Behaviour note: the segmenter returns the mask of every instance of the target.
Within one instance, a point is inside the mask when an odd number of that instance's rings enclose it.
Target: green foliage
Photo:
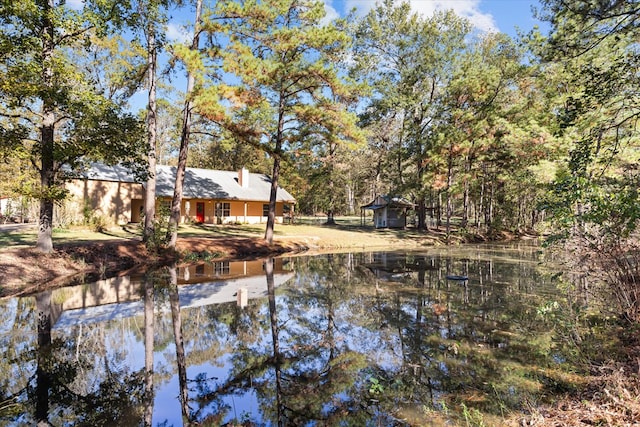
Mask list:
[[[377,378],[373,377],[369,378],[370,385],[368,390],[369,394],[373,395],[374,396],[381,394],[384,392],[384,387]]]
[[[181,259],[185,262],[189,262],[189,263],[202,261],[207,262],[213,261],[221,256],[221,254],[217,252],[202,251],[200,252],[193,252],[189,251],[181,254]]]
[[[557,301],[549,301],[536,309],[537,315],[546,319],[552,318],[555,316],[555,312],[559,309],[559,305]]]
[[[140,141],[143,131],[138,119],[123,112],[121,105],[108,98],[109,93],[98,87],[95,76],[74,59],[92,51],[92,40],[102,37],[125,21],[128,11],[125,3],[110,1],[86,1],[81,12],[66,6],[65,2],[43,2],[31,0],[19,3],[0,1],[0,98],[0,116],[7,124],[0,136],[2,157],[27,158],[41,176],[39,181],[25,182],[19,191],[30,196],[39,198],[42,204],[40,233],[37,245],[44,252],[52,249],[50,224],[53,217],[53,201],[64,200],[62,165],[75,166],[81,160],[102,160],[108,163],[136,164],[143,174],[147,170],[140,154]]]
[[[616,224],[608,231],[627,235],[635,229],[637,214],[625,206],[633,202],[637,177],[632,165],[637,161],[637,137],[634,131],[640,94],[635,79],[630,79],[629,71],[635,69],[640,57],[637,52],[633,35],[638,31],[631,18],[638,13],[625,2],[594,4],[582,1],[572,3],[570,8],[564,1],[544,1],[554,30],[544,51],[545,58],[562,64],[567,69],[563,77],[568,90],[560,95],[557,102],[562,105],[558,117],[560,132],[573,141],[567,162],[567,172],[558,176],[555,194],[557,198],[566,200],[563,208],[554,212],[559,217],[573,217],[579,222],[604,223],[611,214]]]
[[[468,408],[463,402],[461,405],[463,410],[462,412],[462,416],[464,419],[466,426],[473,426],[482,427],[486,426],[482,412],[475,408]]]
[[[90,226],[92,231],[97,232],[103,232],[107,229],[109,224],[107,219],[104,216],[100,215],[96,215],[91,218]]]
[[[170,208],[162,203],[159,209],[156,210],[156,215],[153,221],[153,232],[147,236],[147,240],[145,242],[147,249],[151,252],[158,253],[167,246],[167,232],[169,228],[169,224]],[[139,222],[140,232],[144,233],[144,221]]]
[[[325,14],[322,2],[293,2],[286,0],[274,0],[265,2],[219,2],[215,14],[222,16],[237,16],[213,28],[229,35],[230,43],[222,54],[224,71],[237,77],[239,84],[223,85],[202,93],[197,101],[201,114],[216,119],[220,113],[218,106],[207,101],[210,93],[227,98],[232,102],[230,111],[233,122],[226,123],[236,136],[258,145],[269,154],[279,156],[287,149],[302,141],[303,137],[309,138],[331,129],[324,136],[358,141],[362,138],[351,114],[346,111],[339,101],[352,100],[357,93],[356,86],[344,82],[339,75],[334,59],[344,53],[349,41],[348,37],[333,24],[321,26],[320,21]]]
[[[89,226],[92,231],[97,232],[102,232],[106,230],[109,224],[107,218],[101,215],[96,215],[96,214],[91,205],[91,200],[85,199],[82,209],[83,221],[83,225]]]
[[[637,48],[637,39],[640,29],[637,24],[638,11],[633,2],[604,2],[544,0],[546,17],[552,25],[552,31],[547,43],[538,45],[538,50],[548,69],[563,69],[552,79],[559,89],[554,100],[557,110],[557,134],[571,143],[565,165],[558,170],[557,177],[544,202],[558,230],[553,239],[572,249],[577,257],[572,262],[574,269],[606,284],[612,303],[625,318],[632,321],[639,319],[640,301],[635,296],[635,284],[640,276],[635,266],[637,249],[637,230],[640,213],[638,206],[638,137],[637,132],[640,92],[635,75],[640,58]]]
[[[217,3],[212,16],[219,17],[214,23],[205,24],[206,29],[217,34],[222,33],[229,41],[224,50],[214,52],[221,55],[223,69],[227,76],[225,84],[207,86],[195,97],[195,104],[199,113],[210,120],[222,123],[235,139],[259,148],[273,160],[273,183],[278,184],[281,161],[297,150],[321,146],[364,142],[364,136],[356,124],[355,115],[349,111],[349,105],[355,101],[360,87],[347,80],[338,69],[347,52],[350,39],[334,22],[323,26],[324,4],[318,1],[271,0],[259,2],[249,0],[239,2],[223,1]],[[269,214],[265,236],[270,242],[273,235],[273,212]],[[220,99],[228,100],[229,108],[222,108]],[[270,205],[275,206],[274,193]]]
[[[425,228],[426,207],[444,203],[440,208],[447,217],[461,216],[463,228],[471,218],[473,208],[477,227],[482,217],[486,227],[494,230],[502,228],[519,230],[530,227],[536,209],[535,198],[543,189],[526,171],[542,160],[553,160],[554,139],[547,125],[549,112],[532,67],[523,65],[523,53],[513,40],[502,34],[489,34],[471,38],[470,23],[452,13],[437,13],[428,19],[412,13],[408,2],[388,0],[380,4],[358,23],[354,29],[355,47],[353,75],[371,83],[373,90],[361,115],[361,124],[371,129],[370,151],[375,159],[372,176],[383,175],[391,193],[405,195],[418,204],[418,227]]]

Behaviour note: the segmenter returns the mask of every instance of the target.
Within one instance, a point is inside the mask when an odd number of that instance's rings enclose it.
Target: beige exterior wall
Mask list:
[[[52,294],[52,302],[56,307],[56,314],[64,311],[130,301],[138,301],[141,297],[143,284],[139,278],[132,280],[130,276],[120,276],[115,278],[105,279],[92,283],[55,289]],[[264,260],[249,260],[247,261],[226,261],[210,262],[185,266],[178,269],[179,284],[200,283],[205,279],[225,279],[243,277],[264,276]],[[274,258],[274,274],[290,271],[284,268],[286,260],[282,258]]]
[[[195,265],[190,265],[178,268],[178,272],[179,284],[198,283],[210,278],[232,278],[250,276],[261,276],[265,274],[264,265],[264,260],[250,260],[246,261],[222,261],[202,263]],[[274,274],[285,272],[285,260],[282,258],[274,258]]]
[[[139,207],[143,198],[143,188],[141,184],[134,183],[114,182],[91,180],[72,180],[65,185],[70,194],[65,206],[75,222],[81,222],[85,219],[83,213],[87,205],[91,210],[91,214],[95,217],[103,217],[110,224],[124,225],[139,218]],[[132,216],[132,205],[136,206],[137,212]]]
[[[52,322],[55,324],[63,312],[70,310],[86,309],[93,307],[124,303],[141,301],[144,289],[143,281],[138,277],[133,279],[129,276],[122,276],[85,284],[54,289],[51,296],[51,304]],[[226,261],[210,262],[180,267],[178,270],[179,284],[184,285],[196,283],[205,283],[209,280],[250,278],[255,277],[264,277],[264,260],[250,260],[248,261]],[[291,273],[290,267],[286,269],[288,261],[282,258],[274,258],[274,274]]]
[[[132,222],[140,222],[144,204],[144,190],[142,184],[89,180],[73,180],[65,185],[69,192],[69,196],[64,208],[64,214],[68,216],[70,222],[81,223],[84,219],[83,211],[87,205],[94,217],[103,217],[109,225],[122,225]],[[204,208],[203,222],[208,224],[257,223],[266,223],[267,218],[263,215],[263,206],[268,202],[256,201],[238,201],[202,199],[188,199],[182,201],[181,210],[181,222],[198,222],[198,204],[202,204]],[[217,202],[230,204],[229,215],[219,218],[215,214],[215,207]],[[276,205],[276,223],[283,223],[284,204],[279,201]],[[163,198],[156,201],[156,211],[159,212],[163,205],[168,208],[171,202],[171,198]]]
[[[115,278],[105,279],[92,283],[56,289],[52,295],[52,299],[53,303],[59,306],[60,311],[97,306],[114,303],[139,300],[141,295],[140,282],[132,282],[129,276],[120,276]]]
[[[203,222],[209,224],[219,224],[248,223],[252,224],[259,223],[266,223],[267,218],[262,216],[263,210],[263,205],[267,204],[266,202],[244,201],[213,200],[207,199],[189,199],[182,201],[181,208],[181,222],[198,222],[199,220],[197,213],[198,203],[204,204],[204,213]],[[215,214],[215,209],[216,203],[229,203],[229,215],[219,218]],[[276,205],[276,223],[283,223],[284,203],[278,202]],[[159,199],[156,205],[156,209],[160,209],[163,203],[169,205],[171,199],[166,198]]]

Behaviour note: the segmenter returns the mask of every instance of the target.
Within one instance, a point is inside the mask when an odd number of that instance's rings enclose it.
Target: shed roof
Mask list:
[[[188,199],[198,198],[228,200],[265,201],[270,199],[271,180],[267,175],[256,173],[248,173],[248,185],[242,186],[239,182],[239,172],[194,168],[186,168],[183,189],[183,198]],[[100,163],[93,163],[88,170],[80,173],[81,177],[87,179],[131,183],[138,182],[131,170],[121,165],[110,166]],[[176,166],[158,165],[156,169],[156,197],[172,197],[173,195],[176,173]],[[277,201],[295,203],[295,198],[283,188],[279,187],[277,193]]]
[[[398,196],[378,195],[373,201],[366,205],[361,206],[361,209],[365,209],[376,210],[386,207],[395,208],[414,208],[416,205],[403,198]]]

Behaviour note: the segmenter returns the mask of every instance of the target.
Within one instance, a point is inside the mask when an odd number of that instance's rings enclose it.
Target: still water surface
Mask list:
[[[573,349],[559,341],[546,319],[564,298],[554,282],[554,274],[540,262],[538,248],[531,246],[476,246],[418,252],[361,252],[234,262],[204,262],[50,291],[29,297],[0,301],[0,425],[34,425],[41,419],[56,425],[184,425],[191,421],[209,425],[355,425],[436,425],[499,424],[504,417],[523,412],[543,399],[550,387],[568,370],[565,354]],[[466,276],[469,280],[449,280],[450,275]]]

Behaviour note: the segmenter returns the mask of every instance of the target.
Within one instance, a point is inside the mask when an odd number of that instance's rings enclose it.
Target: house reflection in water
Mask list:
[[[53,291],[51,302],[51,310],[53,329],[62,329],[81,324],[101,322],[119,318],[131,317],[144,314],[142,277],[122,276],[103,280],[88,284],[62,288]],[[267,297],[267,286],[264,268],[264,259],[250,261],[224,261],[196,264],[178,268],[178,292],[181,309],[222,303],[237,302],[240,307],[246,306],[249,299]],[[292,278],[294,274],[290,269],[289,260],[284,258],[275,258],[274,263],[274,282],[277,287]],[[168,301],[164,309],[169,310]]]

